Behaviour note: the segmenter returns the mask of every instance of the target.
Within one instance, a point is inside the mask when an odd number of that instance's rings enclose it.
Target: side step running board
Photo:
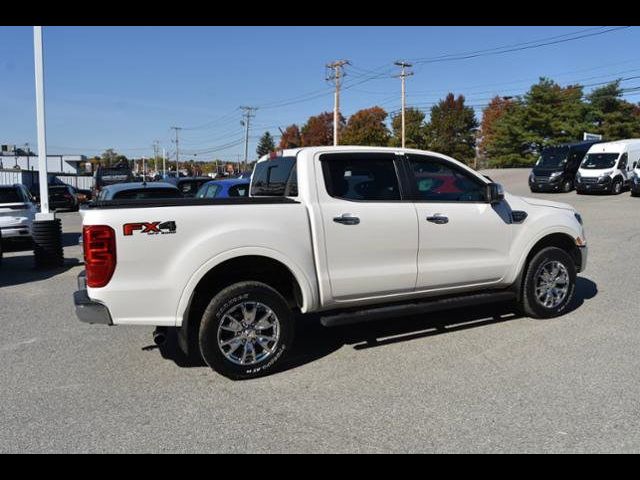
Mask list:
[[[508,290],[501,291],[462,295],[453,297],[437,298],[415,302],[371,307],[364,309],[343,310],[336,313],[322,315],[319,320],[323,326],[328,327],[353,324],[362,322],[382,319],[395,316],[405,316],[451,309],[512,300],[516,298],[516,292]]]

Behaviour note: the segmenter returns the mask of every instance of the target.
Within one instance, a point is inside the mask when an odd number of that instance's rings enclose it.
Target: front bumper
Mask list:
[[[635,194],[640,194],[640,183],[635,183],[637,182],[633,181],[630,184],[630,188],[632,193]]]
[[[586,246],[579,247],[579,249],[581,257],[580,267],[578,271],[578,273],[583,272],[585,271],[587,264],[588,251],[588,247],[585,245]]]
[[[598,192],[611,191],[612,182],[611,179],[600,182],[590,182],[576,181],[576,190],[580,192]]]
[[[533,192],[557,192],[561,190],[562,186],[562,182],[534,182],[529,182],[530,190]]]
[[[73,296],[74,300],[76,315],[81,322],[92,324],[100,324],[111,325],[113,324],[110,313],[107,307],[102,304],[91,300],[88,295],[86,287],[86,275],[84,271],[77,276],[78,286],[78,291],[74,292]]]

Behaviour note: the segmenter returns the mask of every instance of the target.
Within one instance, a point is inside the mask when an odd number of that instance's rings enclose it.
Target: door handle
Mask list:
[[[349,213],[345,213],[340,216],[332,218],[334,222],[339,223],[346,225],[356,225],[360,223],[360,219],[357,217]]]
[[[448,217],[444,216],[441,214],[435,214],[435,215],[427,217],[426,220],[433,223],[438,224],[445,224],[449,221]]]

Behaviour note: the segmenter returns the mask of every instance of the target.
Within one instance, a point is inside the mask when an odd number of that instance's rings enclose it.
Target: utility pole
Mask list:
[[[397,66],[401,67],[401,73],[395,77],[401,77],[401,125],[402,136],[401,143],[402,148],[405,148],[405,117],[406,99],[405,80],[407,76],[413,75],[413,72],[407,72],[405,68],[412,67],[412,64],[405,62],[401,61],[397,61],[393,63]]]
[[[258,107],[244,106],[239,107],[243,110],[244,121],[241,121],[241,124],[245,126],[245,135],[244,158],[245,167],[248,160],[248,146],[249,136],[250,120],[255,116],[255,112]]]
[[[158,169],[157,166],[157,165],[159,153],[159,142],[158,140],[154,140],[153,144],[154,156],[154,169],[157,174]]]
[[[183,128],[175,126],[174,126],[170,128],[174,130],[175,130],[175,134],[176,156],[176,178],[180,177],[179,176],[179,131]]]
[[[340,90],[342,82],[342,78],[346,75],[344,72],[344,66],[351,63],[347,60],[340,60],[327,64],[326,68],[333,71],[325,77],[327,81],[332,81],[335,87],[334,100],[333,143],[334,147],[338,145],[339,110],[340,106]]]
[[[163,151],[162,156],[163,174],[163,179],[166,175],[166,151],[164,147],[163,146],[162,153]]]

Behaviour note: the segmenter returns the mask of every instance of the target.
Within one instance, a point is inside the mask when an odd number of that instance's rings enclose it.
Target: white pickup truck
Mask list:
[[[434,152],[406,149],[339,146],[285,150],[259,159],[252,176],[249,196],[224,199],[168,199],[97,202],[82,212],[85,271],[79,275],[79,289],[74,296],[77,315],[83,322],[116,325],[143,325],[178,329],[179,344],[186,354],[200,356],[217,372],[235,379],[248,378],[275,371],[292,345],[296,323],[302,315],[314,312],[325,327],[499,301],[512,301],[528,316],[546,318],[563,314],[573,297],[577,273],[586,267],[587,247],[581,216],[569,205],[505,194],[499,185],[452,158]]]

